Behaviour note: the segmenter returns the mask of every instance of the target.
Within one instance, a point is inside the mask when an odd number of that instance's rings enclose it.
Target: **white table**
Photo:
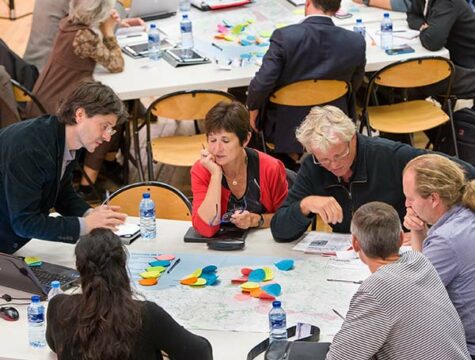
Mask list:
[[[111,87],[122,100],[128,100],[151,96],[157,97],[174,91],[199,88],[220,89],[248,85],[258,69],[258,65],[253,64],[243,67],[235,67],[230,70],[220,70],[215,63],[177,68],[174,68],[164,60],[154,63],[147,58],[143,59],[133,59],[125,55],[125,69],[122,73],[114,74],[109,73],[103,68],[98,66],[93,74],[95,79]],[[294,13],[296,8],[285,0],[257,0],[254,4],[227,10],[203,12],[193,8],[190,14],[193,24],[196,47],[206,49],[208,57],[220,57],[219,50],[210,46],[212,41],[223,47],[228,46],[226,42],[213,39],[216,29],[216,25],[224,19],[240,23],[248,19],[258,19],[253,25],[259,30],[272,31],[275,24],[289,24],[299,22],[304,15]],[[392,62],[416,56],[439,55],[448,57],[448,51],[444,49],[437,52],[430,52],[424,49],[418,40],[414,46],[416,53],[393,56],[388,56],[380,49],[371,45],[369,40],[367,47],[367,71],[373,71],[378,70]],[[378,26],[384,11],[377,8],[361,6],[353,3],[349,0],[344,0],[342,7],[353,12],[353,17],[348,19],[333,19],[337,25],[351,29],[357,18],[362,18],[367,27]],[[180,14],[172,17],[157,21],[157,25],[167,33],[172,40],[179,41],[179,24]],[[396,27],[406,27],[406,14],[399,12],[390,12]]]
[[[175,253],[218,254],[219,252],[208,250],[205,244],[191,244],[183,242],[183,235],[191,223],[182,221],[158,220],[158,239],[151,241],[138,240],[128,247],[130,252],[154,252]],[[39,350],[30,349],[27,342],[27,331],[26,306],[16,306],[20,313],[20,320],[16,322],[6,322],[0,318],[0,359],[55,359],[55,355],[47,347]],[[245,359],[247,352],[256,344],[265,338],[267,334],[260,333],[191,330],[194,332],[208,338],[213,347],[214,358],[220,360],[241,360]],[[277,243],[273,241],[270,230],[266,229],[250,233],[246,241],[246,249],[237,254],[249,256],[306,257],[326,261],[326,259],[313,255],[305,255],[291,250],[295,243]],[[36,240],[32,240],[24,247],[18,251],[16,255],[29,256],[37,256],[46,261],[67,266],[74,267],[74,245]],[[0,288],[0,292],[12,295],[27,295],[13,290]],[[350,285],[348,297],[347,302],[352,294],[358,287],[354,285]],[[331,283],[331,286],[348,286],[347,284]],[[324,330],[322,328],[322,339],[329,340],[324,334]],[[318,301],[318,291],[315,291],[315,301]],[[344,313],[347,309],[338,309]]]

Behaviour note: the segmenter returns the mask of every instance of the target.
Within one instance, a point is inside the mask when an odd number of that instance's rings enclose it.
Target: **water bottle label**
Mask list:
[[[187,22],[189,23],[182,23],[180,26],[181,32],[186,33],[186,32],[190,32],[191,34],[192,30],[192,26],[191,22]]]
[[[271,326],[273,329],[278,328],[286,328],[286,322],[285,318],[281,319],[272,319],[271,322]]]
[[[149,209],[145,210],[142,210],[141,213],[142,213],[141,215],[145,217],[153,217],[154,219],[155,215],[155,209]]]
[[[35,313],[29,312],[28,313],[28,322],[33,323],[40,323],[44,322],[44,312]]]
[[[159,42],[160,40],[159,35],[157,34],[148,34],[148,41],[151,42]]]

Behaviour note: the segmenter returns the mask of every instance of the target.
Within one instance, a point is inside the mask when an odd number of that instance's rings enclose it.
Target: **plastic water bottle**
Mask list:
[[[191,5],[190,0],[180,0],[179,3],[179,8],[180,12],[189,12],[191,8]]]
[[[160,59],[161,58],[160,39],[160,34],[156,26],[153,22],[150,26],[148,33],[148,55],[150,59],[156,61]]]
[[[274,301],[272,304],[273,306],[269,313],[269,342],[285,340],[287,339],[286,312],[282,309],[280,301]]]
[[[365,38],[366,29],[364,24],[363,23],[362,19],[356,19],[356,23],[353,28],[354,32],[358,32],[359,33]]]
[[[63,294],[63,292],[60,286],[60,282],[58,281],[52,281],[51,283],[51,287],[48,293],[47,298],[49,302],[54,296],[55,296],[59,294]]]
[[[393,26],[391,18],[389,13],[384,13],[383,19],[381,23],[380,29],[381,33],[380,35],[381,43],[381,48],[385,50],[388,49],[392,48],[393,36]]]
[[[154,201],[150,197],[150,193],[145,192],[142,199],[140,203],[140,210],[139,208],[140,216],[140,225],[141,237],[144,239],[156,239],[156,230],[155,205]]]
[[[44,306],[40,302],[40,297],[36,295],[31,297],[31,304],[27,307],[28,327],[29,342],[30,346],[37,348],[43,347],[46,345],[45,336],[45,310]]]
[[[192,50],[194,43],[193,38],[192,27],[192,23],[189,19],[187,14],[183,14],[182,19],[180,23],[181,39],[181,46],[183,50],[182,57],[185,58],[190,58],[192,55]]]

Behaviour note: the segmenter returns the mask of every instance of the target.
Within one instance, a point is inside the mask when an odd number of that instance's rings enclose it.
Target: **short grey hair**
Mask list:
[[[69,10],[69,17],[73,22],[79,24],[83,24],[92,27],[96,27],[102,22],[106,20],[110,15],[111,10],[113,9],[115,4],[115,0],[71,0]]]
[[[400,242],[400,236],[402,229],[398,214],[395,209],[391,206],[382,202],[371,202],[362,206],[354,213],[351,224],[351,233],[357,238],[364,253],[371,258],[380,258],[384,259],[399,252]]]
[[[311,153],[311,147],[316,147],[324,152],[332,145],[337,143],[350,141],[356,132],[356,128],[354,123],[345,113],[335,106],[328,105],[321,107],[315,106],[310,111],[300,126],[296,129],[296,139]]]

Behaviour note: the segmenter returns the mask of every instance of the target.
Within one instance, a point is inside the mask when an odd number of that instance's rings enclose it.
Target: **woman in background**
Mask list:
[[[249,119],[249,113],[243,104],[236,102],[228,103],[220,102],[211,109],[206,116],[205,123],[205,129],[207,137],[207,149],[202,150],[201,159],[195,163],[191,170],[191,181],[193,196],[192,222],[195,229],[203,236],[211,237],[217,232],[222,224],[231,224],[242,229],[268,227],[273,214],[285,199],[288,191],[286,172],[282,162],[268,155],[253,149],[246,147],[251,137],[251,129]]]
[[[162,350],[173,360],[187,359],[206,360],[212,359],[212,347],[207,340],[191,333],[177,323],[171,316],[155,303],[147,301],[138,301],[133,299],[126,263],[127,256],[119,237],[106,229],[95,229],[88,235],[81,238],[75,248],[76,266],[80,274],[82,294],[68,295],[56,295],[48,304],[46,338],[51,349],[57,353],[59,360],[79,359],[84,360],[149,360],[162,359]]]
[[[71,0],[68,16],[61,20],[52,51],[47,62],[34,86],[33,92],[49,114],[56,114],[58,108],[61,101],[84,80],[92,80],[92,75],[96,64],[102,65],[109,71],[114,73],[123,71],[124,65],[124,60],[114,34],[115,27],[120,22],[120,17],[114,7],[116,0]],[[113,144],[117,145],[118,138],[114,136],[110,142],[105,142],[92,153],[87,153],[84,162],[84,170],[94,184],[105,156]],[[27,109],[28,116],[32,118],[41,115],[40,110],[31,102]],[[86,194],[92,191],[88,186],[88,181],[83,177],[80,190]]]

